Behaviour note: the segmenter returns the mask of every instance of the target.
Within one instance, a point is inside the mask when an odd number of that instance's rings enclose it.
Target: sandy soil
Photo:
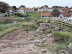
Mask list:
[[[52,39],[51,34],[48,34],[44,35],[46,34],[41,34],[34,31],[29,31],[28,33],[22,29],[18,29],[20,30],[17,30],[9,34],[2,38],[4,39],[0,40],[0,54],[55,54],[53,53],[57,54],[54,52],[53,52],[55,45],[54,41],[53,43],[53,37]],[[41,46],[46,45],[45,47],[37,47],[39,46],[43,45]],[[48,51],[44,53],[43,52],[43,51]]]

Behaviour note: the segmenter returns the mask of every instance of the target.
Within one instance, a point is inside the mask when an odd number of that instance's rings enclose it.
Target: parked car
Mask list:
[[[72,21],[72,16],[71,18],[66,18],[69,20],[67,21]]]

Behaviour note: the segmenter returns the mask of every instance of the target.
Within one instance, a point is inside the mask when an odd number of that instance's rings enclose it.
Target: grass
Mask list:
[[[2,37],[8,34],[9,33],[10,33],[18,29],[20,29],[16,27],[14,28],[8,29],[3,32],[1,32],[0,37]]]
[[[25,31],[36,30],[38,27],[38,25],[33,24],[35,23],[28,22],[26,22],[22,24],[22,27],[25,28]]]
[[[0,31],[5,31],[3,30],[10,28],[7,26],[0,26]]]
[[[43,51],[41,52],[43,53],[47,53],[47,51],[45,50]]]
[[[53,32],[53,36],[56,37],[71,37],[72,35],[71,33],[67,32]]]
[[[38,45],[37,47],[43,48],[47,47],[47,45]]]
[[[61,38],[64,39],[62,38],[68,39],[69,42],[72,42],[72,33],[68,32],[53,32],[52,36]]]
[[[4,25],[0,25],[0,38],[8,34],[9,33],[10,33],[17,29],[21,28],[21,25],[19,24],[4,24],[6,25],[2,24]]]
[[[56,47],[58,52],[61,50],[66,50],[68,46],[68,44],[66,43],[59,43],[59,45],[58,43]]]
[[[27,13],[31,18],[37,17],[41,17],[41,12],[31,12]]]
[[[72,28],[69,28],[68,31],[72,32]]]
[[[39,25],[39,23],[43,23],[44,22],[41,18],[39,21],[38,19],[35,23]]]

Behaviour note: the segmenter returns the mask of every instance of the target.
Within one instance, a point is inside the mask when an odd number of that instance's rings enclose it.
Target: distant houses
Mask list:
[[[16,12],[15,11],[14,9],[10,7],[6,13],[6,15],[10,16],[11,15],[14,13],[20,13],[23,14],[30,12],[42,12],[41,15],[41,17],[51,17],[52,15],[51,16],[52,11],[56,9],[57,10],[60,12],[59,17],[72,17],[72,8],[64,7],[58,7],[60,8],[56,7],[58,8],[54,7],[56,8],[52,7],[49,7],[45,5],[46,6],[39,7],[27,8],[29,7],[19,6],[21,7],[17,8]],[[46,13],[43,13],[44,12]]]
[[[38,8],[38,11],[47,11],[52,12],[53,10],[53,8],[50,8],[46,6],[42,6],[44,7]]]
[[[20,6],[17,11],[19,13],[24,14],[28,12],[33,12],[35,11],[31,8],[28,8]]]

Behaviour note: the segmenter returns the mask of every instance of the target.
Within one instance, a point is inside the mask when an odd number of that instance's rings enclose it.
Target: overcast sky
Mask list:
[[[8,3],[10,6],[15,6],[19,7],[21,5],[25,5],[27,7],[34,7],[32,6],[37,7],[39,6],[39,7],[43,5],[48,5],[49,7],[56,6],[63,6],[64,7],[65,6],[72,7],[72,0],[0,0],[1,1]]]

